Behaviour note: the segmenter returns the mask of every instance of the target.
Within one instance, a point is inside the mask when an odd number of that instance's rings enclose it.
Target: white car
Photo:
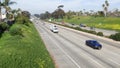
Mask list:
[[[50,25],[50,30],[55,33],[58,33],[59,31],[57,26],[53,24]]]

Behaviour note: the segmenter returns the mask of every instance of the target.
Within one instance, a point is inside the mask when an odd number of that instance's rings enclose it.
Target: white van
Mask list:
[[[60,32],[58,31],[58,27],[56,25],[52,24],[50,26],[50,30],[55,33],[56,33]]]

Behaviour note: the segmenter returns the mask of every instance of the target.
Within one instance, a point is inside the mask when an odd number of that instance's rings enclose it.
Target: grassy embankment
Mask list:
[[[2,36],[0,39],[0,68],[55,68],[54,65],[54,64],[43,42],[39,36],[39,35],[33,25],[34,24],[28,24],[31,26],[28,26],[20,24],[15,24],[11,27],[18,26],[16,27],[21,27],[22,29],[22,35],[24,36],[14,35],[16,36],[11,36],[9,32],[10,31],[6,31]]]
[[[78,17],[74,17],[70,19],[64,18],[64,21],[67,22],[77,24],[79,25],[81,23],[88,24],[86,25],[93,26],[99,28],[108,29],[112,30],[116,30],[120,31],[120,18],[114,17],[105,17],[107,18],[103,17],[98,17],[94,18],[96,17],[84,16],[80,16]]]

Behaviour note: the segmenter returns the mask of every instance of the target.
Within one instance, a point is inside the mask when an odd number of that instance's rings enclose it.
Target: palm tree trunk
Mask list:
[[[0,7],[0,24],[2,21],[2,16],[1,9],[1,5]]]
[[[0,24],[2,20],[2,18],[1,7],[1,0],[0,1]]]

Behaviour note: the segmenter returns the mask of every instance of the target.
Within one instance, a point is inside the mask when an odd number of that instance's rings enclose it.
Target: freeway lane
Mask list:
[[[44,26],[41,21],[37,21],[35,22],[34,23],[34,24],[39,32],[40,32],[40,34],[42,38],[45,43],[48,50],[52,56],[55,61],[57,67],[60,68],[120,68],[120,49],[116,47],[115,48],[113,44],[110,45],[111,41],[110,44],[107,40],[107,44],[104,40],[104,42],[100,41],[98,42],[102,43],[103,47],[101,50],[96,50],[89,47],[85,45],[85,40],[91,39],[95,39],[90,37],[89,38],[89,33],[88,36],[86,35],[81,34],[80,32],[76,33],[76,31],[66,28],[59,26],[58,25],[59,29],[59,33],[57,34],[51,32],[49,28],[49,24],[47,22]],[[96,37],[97,41],[99,38]]]

